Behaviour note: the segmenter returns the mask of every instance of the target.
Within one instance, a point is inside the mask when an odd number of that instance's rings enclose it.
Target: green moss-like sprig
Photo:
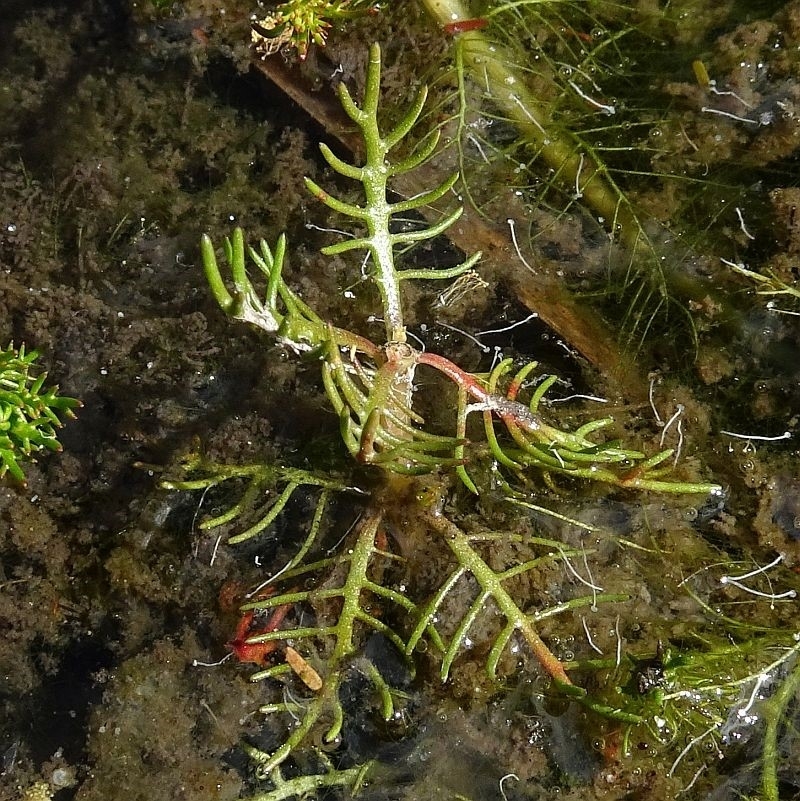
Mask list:
[[[39,354],[35,351],[26,352],[24,345],[17,350],[10,343],[7,348],[0,351],[0,477],[10,474],[16,481],[25,482],[25,475],[20,463],[33,458],[36,453],[44,449],[55,451],[62,450],[55,431],[63,425],[63,418],[75,417],[72,410],[81,405],[79,400],[58,395],[58,387],[45,387],[46,373],[37,373],[35,362]]]
[[[267,56],[286,47],[296,49],[301,59],[305,58],[311,45],[324,46],[329,31],[335,23],[352,18],[373,9],[376,5],[369,0],[308,0],[287,0],[253,25],[252,40],[257,50]]]

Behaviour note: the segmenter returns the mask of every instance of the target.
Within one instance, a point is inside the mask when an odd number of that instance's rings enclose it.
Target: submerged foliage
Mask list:
[[[596,527],[533,503],[532,487],[539,476],[553,489],[561,481],[576,489],[586,482],[614,489],[722,496],[719,485],[674,477],[669,448],[652,455],[598,435],[615,423],[611,417],[595,418],[573,429],[565,428],[540,408],[556,376],[533,377],[538,364],[503,360],[488,373],[470,373],[444,356],[412,346],[406,329],[402,285],[407,280],[452,280],[474,268],[480,253],[448,269],[402,267],[395,261],[398,250],[440,235],[460,217],[460,208],[426,227],[395,229],[394,217],[436,203],[455,185],[457,175],[409,199],[389,200],[390,180],[423,164],[437,151],[436,133],[394,157],[425,106],[426,91],[419,92],[407,114],[386,133],[379,126],[380,50],[372,46],[363,103],[357,104],[343,85],[339,91],[343,108],[361,132],[365,147],[364,165],[348,164],[323,145],[322,154],[334,171],[362,185],[364,202],[351,204],[307,180],[310,193],[355,224],[355,235],[323,249],[329,255],[365,250],[367,274],[379,292],[386,339],[379,344],[321,318],[283,279],[286,239],[249,249],[240,229],[224,245],[232,289],[206,236],[202,243],[203,265],[214,296],[227,315],[263,329],[288,351],[317,359],[327,399],[338,420],[342,441],[356,463],[373,468],[369,488],[355,475],[343,478],[277,464],[219,465],[193,453],[182,476],[166,483],[172,489],[202,489],[244,481],[243,497],[203,524],[206,529],[228,526],[232,545],[251,539],[272,525],[296,493],[318,493],[313,518],[293,558],[249,596],[242,609],[247,630],[232,645],[235,655],[262,665],[252,679],[279,682],[282,689],[261,711],[291,720],[276,747],[246,746],[268,787],[257,798],[273,801],[333,786],[360,787],[370,765],[334,764],[327,753],[340,742],[348,721],[343,688],[357,676],[380,717],[389,722],[400,716],[407,684],[424,658],[446,681],[477,639],[482,638],[479,660],[490,683],[515,682],[521,647],[534,658],[550,695],[590,711],[612,761],[629,757],[638,742],[661,748],[688,785],[702,773],[706,740],[722,754],[736,722],[758,704],[767,725],[764,765],[764,799],[777,800],[776,753],[781,718],[797,678],[797,641],[784,625],[765,626],[755,631],[715,612],[720,595],[765,571],[721,579],[711,589],[688,582],[686,591],[709,623],[665,641],[656,653],[627,652],[617,630],[615,657],[571,659],[555,653],[540,627],[555,616],[569,629],[582,619],[588,642],[595,647],[579,610],[612,607],[631,599],[631,592],[606,592],[591,580],[581,579],[587,590],[555,598],[534,586],[554,568],[576,573],[572,559],[587,560],[593,551],[529,529],[495,530],[484,507],[470,507],[468,498],[542,515],[582,534],[597,534]],[[337,544],[323,548],[332,494],[356,488],[363,499],[357,523]],[[371,655],[367,644],[377,636],[403,667],[388,671]],[[436,555],[424,572],[417,568],[428,549]],[[248,260],[260,274],[263,289],[248,276]],[[440,414],[442,397],[452,397],[450,416]],[[426,422],[425,410],[436,410],[437,425]],[[793,600],[794,587],[772,600]]]
[[[35,364],[39,354],[35,351],[26,352],[24,345],[17,350],[11,345],[0,351],[0,478],[8,474],[17,481],[24,482],[25,477],[21,462],[33,459],[38,452],[45,450],[57,451],[62,448],[57,438],[57,429],[63,425],[63,419],[73,417],[73,409],[81,405],[78,400],[58,395],[58,387],[45,387],[47,374],[38,371]]]
[[[553,252],[562,283],[600,303],[611,301],[621,341],[634,352],[665,329],[698,343],[698,333],[709,324],[698,311],[705,300],[724,307],[728,299],[701,276],[718,268],[714,251],[728,246],[727,233],[740,227],[746,245],[755,239],[745,225],[747,192],[739,181],[744,143],[769,140],[757,148],[761,154],[794,136],[794,113],[784,113],[785,101],[763,81],[774,66],[755,58],[741,61],[740,71],[724,74],[731,45],[703,63],[695,38],[708,20],[695,22],[683,3],[655,9],[639,3],[503,1],[482,6],[459,0],[419,0],[454,40],[452,66],[437,70],[435,124],[444,127],[464,180],[459,190],[498,228],[506,218],[534,273],[546,277]],[[569,235],[580,230],[587,244],[579,253],[571,247]],[[778,52],[780,36],[775,32],[772,48]]]
[[[375,3],[370,0],[286,0],[275,7],[270,13],[253,23],[252,40],[257,49],[265,55],[274,53],[286,46],[296,49],[301,58],[305,58],[311,44],[324,45],[329,30],[336,23],[344,21],[374,9]]]

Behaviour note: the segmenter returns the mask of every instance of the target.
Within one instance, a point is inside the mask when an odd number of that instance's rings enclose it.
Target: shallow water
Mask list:
[[[563,377],[550,394],[601,397],[546,408],[564,426],[609,413],[618,420],[613,434],[650,452],[680,445],[679,476],[721,483],[724,497],[671,497],[537,481],[524,486],[526,501],[563,515],[509,505],[497,484],[484,476],[478,504],[454,485],[434,481],[424,492],[446,491],[445,511],[472,535],[501,532],[480,554],[496,573],[532,559],[543,560],[509,584],[552,651],[595,698],[594,710],[555,691],[522,641],[511,640],[492,682],[483,669],[503,621],[491,603],[479,613],[443,685],[435,646],[415,656],[416,676],[385,637],[364,637],[363,654],[397,691],[395,717],[382,722],[362,663],[344,677],[339,693],[346,717],[340,741],[297,749],[285,776],[344,771],[374,759],[361,798],[671,798],[736,798],[761,791],[763,746],[774,720],[779,798],[797,795],[796,692],[779,695],[795,673],[796,600],[781,595],[798,587],[797,423],[800,375],[795,295],[763,296],[719,259],[794,283],[799,242],[795,220],[798,5],[684,7],[696,23],[671,26],[634,11],[642,42],[674,53],[677,72],[665,79],[645,55],[629,58],[609,82],[620,116],[593,115],[569,99],[558,108],[559,130],[579,129],[610,161],[615,179],[645,213],[675,301],[668,317],[655,315],[647,335],[629,324],[644,296],[623,283],[631,261],[569,188],[553,183],[543,162],[471,80],[466,130],[454,129],[450,44],[410,1],[397,13],[359,20],[301,67],[312,97],[329,97],[338,67],[358,94],[369,35],[385,41],[387,107],[407,101],[409,85],[424,73],[445,135],[442,169],[468,168],[467,186],[480,206],[452,235],[457,247],[491,249],[480,270],[485,282],[442,307],[434,290],[412,290],[408,326],[429,347],[473,371],[487,371],[499,352]],[[36,785],[58,799],[248,798],[271,790],[241,749],[241,740],[269,752],[286,736],[285,720],[255,710],[285,698],[277,682],[249,683],[254,666],[223,658],[238,626],[240,597],[288,561],[304,537],[318,494],[301,490],[264,536],[235,549],[199,524],[230,507],[231,491],[168,492],[158,487],[162,471],[179,478],[179,461],[198,437],[209,457],[235,465],[262,461],[332,473],[374,492],[386,509],[386,546],[405,561],[381,567],[380,580],[423,605],[453,566],[453,556],[419,521],[420,501],[380,487],[373,468],[353,471],[319,380],[319,362],[276,349],[265,336],[225,319],[204,285],[197,244],[204,231],[219,243],[235,224],[270,240],[288,230],[290,283],[322,317],[379,339],[376,297],[360,279],[359,260],[318,254],[342,221],[308,196],[301,176],[338,188],[315,147],[330,125],[321,111],[314,120],[247,64],[247,13],[232,3],[225,18],[198,2],[158,15],[153,8],[86,1],[65,9],[59,4],[10,4],[1,43],[0,339],[40,348],[52,380],[85,405],[61,436],[65,451],[27,467],[28,484],[0,489],[0,705],[1,798],[31,798]],[[523,44],[536,33],[544,53],[564,59],[598,29],[541,32],[523,20],[489,32]],[[335,500],[320,548],[332,554],[363,508],[359,495]],[[452,636],[477,592],[467,576],[438,611],[444,637]],[[647,720],[631,730],[598,707],[634,703]],[[433,391],[424,414],[448,430],[454,403]],[[426,265],[453,263],[453,251],[439,241],[420,257]],[[715,77],[720,95],[700,86],[690,66],[697,57]],[[386,601],[377,614],[399,630],[406,624]],[[337,615],[317,601],[290,615]],[[583,64],[582,92],[602,81]],[[304,655],[324,673],[323,650]],[[536,87],[563,102],[544,76]],[[506,219],[517,220],[519,241],[512,242]],[[557,309],[540,309],[542,286]],[[588,347],[608,334],[608,350]],[[336,786],[319,797],[347,797]],[[702,110],[713,107],[753,123]],[[629,347],[612,345],[621,330]]]

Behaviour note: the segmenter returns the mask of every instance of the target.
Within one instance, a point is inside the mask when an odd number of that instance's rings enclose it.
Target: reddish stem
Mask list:
[[[489,402],[493,397],[480,383],[474,376],[468,373],[451,361],[437,354],[428,352],[423,352],[418,355],[418,362],[432,367],[445,375],[466,391],[475,399],[481,402]]]
[[[474,376],[466,372],[449,360],[437,354],[427,352],[423,352],[418,355],[418,363],[430,366],[444,374],[475,399],[484,406],[485,410],[496,413],[507,425],[510,421],[529,433],[540,431],[544,425],[543,421],[526,406],[512,399],[490,393]]]
[[[278,646],[278,642],[274,640],[265,642],[251,643],[248,639],[254,636],[273,632],[277,630],[293,605],[289,603],[275,607],[264,627],[251,631],[254,617],[253,610],[245,611],[238,624],[233,639],[226,644],[240,662],[254,663],[262,666],[266,664],[269,656]]]
[[[473,18],[460,20],[442,25],[444,32],[450,35],[454,35],[484,28],[488,25],[488,20],[483,18]]]

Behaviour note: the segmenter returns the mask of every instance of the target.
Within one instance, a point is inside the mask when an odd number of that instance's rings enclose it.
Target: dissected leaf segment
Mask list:
[[[673,476],[672,450],[650,454],[602,437],[615,421],[601,416],[568,430],[549,419],[544,402],[557,377],[537,375],[537,364],[502,360],[488,373],[470,373],[442,355],[415,347],[405,328],[403,282],[454,280],[476,266],[480,253],[453,267],[433,269],[399,265],[398,252],[444,233],[462,213],[457,209],[425,227],[410,230],[393,225],[394,217],[436,203],[456,184],[457,175],[412,198],[393,200],[389,192],[392,179],[423,164],[436,152],[438,136],[431,133],[412,148],[405,140],[425,106],[426,90],[419,91],[406,114],[386,133],[379,127],[380,49],[372,45],[363,101],[358,104],[343,85],[338,88],[342,106],[363,137],[365,157],[361,167],[344,161],[323,145],[322,154],[333,170],[363,186],[363,200],[352,204],[307,179],[309,192],[351,222],[355,234],[322,250],[331,256],[360,250],[380,300],[386,338],[379,344],[321,318],[283,278],[287,241],[248,247],[238,228],[223,246],[230,280],[220,266],[211,240],[201,242],[205,272],[215,298],[227,315],[262,329],[290,352],[318,362],[326,397],[338,420],[341,438],[359,470],[347,478],[276,464],[233,466],[214,463],[195,453],[187,459],[183,476],[165,484],[174,490],[245,485],[241,499],[203,524],[204,529],[223,528],[234,546],[267,531],[294,496],[316,497],[315,511],[293,557],[272,579],[248,595],[242,626],[231,647],[238,658],[261,665],[252,678],[276,689],[261,712],[286,720],[285,734],[275,745],[246,745],[263,786],[256,798],[273,801],[340,785],[355,793],[370,776],[371,763],[346,764],[330,757],[348,724],[343,694],[347,684],[357,680],[376,715],[390,721],[401,715],[409,681],[422,662],[450,680],[465,656],[476,646],[488,680],[499,688],[519,682],[521,669],[542,677],[544,693],[584,712],[610,763],[629,758],[638,747],[664,750],[677,790],[699,780],[708,760],[742,737],[749,714],[765,721],[763,798],[776,801],[783,715],[799,680],[797,639],[788,625],[753,626],[728,615],[729,592],[767,580],[766,570],[716,576],[714,566],[686,578],[685,593],[701,611],[690,630],[644,652],[624,644],[617,630],[616,647],[603,651],[592,642],[584,615],[629,601],[634,587],[605,590],[585,578],[571,596],[554,597],[543,590],[547,574],[589,564],[593,551],[527,527],[493,527],[488,509],[498,504],[512,515],[547,515],[562,528],[592,536],[595,526],[540,507],[532,494],[534,485],[578,489],[589,481],[612,492],[629,490],[720,497],[720,486]],[[582,659],[556,652],[541,630],[557,619],[565,630],[584,631],[597,654]],[[357,522],[339,543],[322,545],[334,497],[349,494],[360,511]],[[377,636],[404,669],[383,671],[366,646]],[[773,619],[794,596],[793,577],[780,575],[789,588],[782,597],[772,592]],[[437,411],[442,397],[451,397],[449,418]],[[420,558],[429,562],[423,578],[418,572]],[[371,483],[360,487],[366,466]],[[424,417],[436,408],[435,425]]]

